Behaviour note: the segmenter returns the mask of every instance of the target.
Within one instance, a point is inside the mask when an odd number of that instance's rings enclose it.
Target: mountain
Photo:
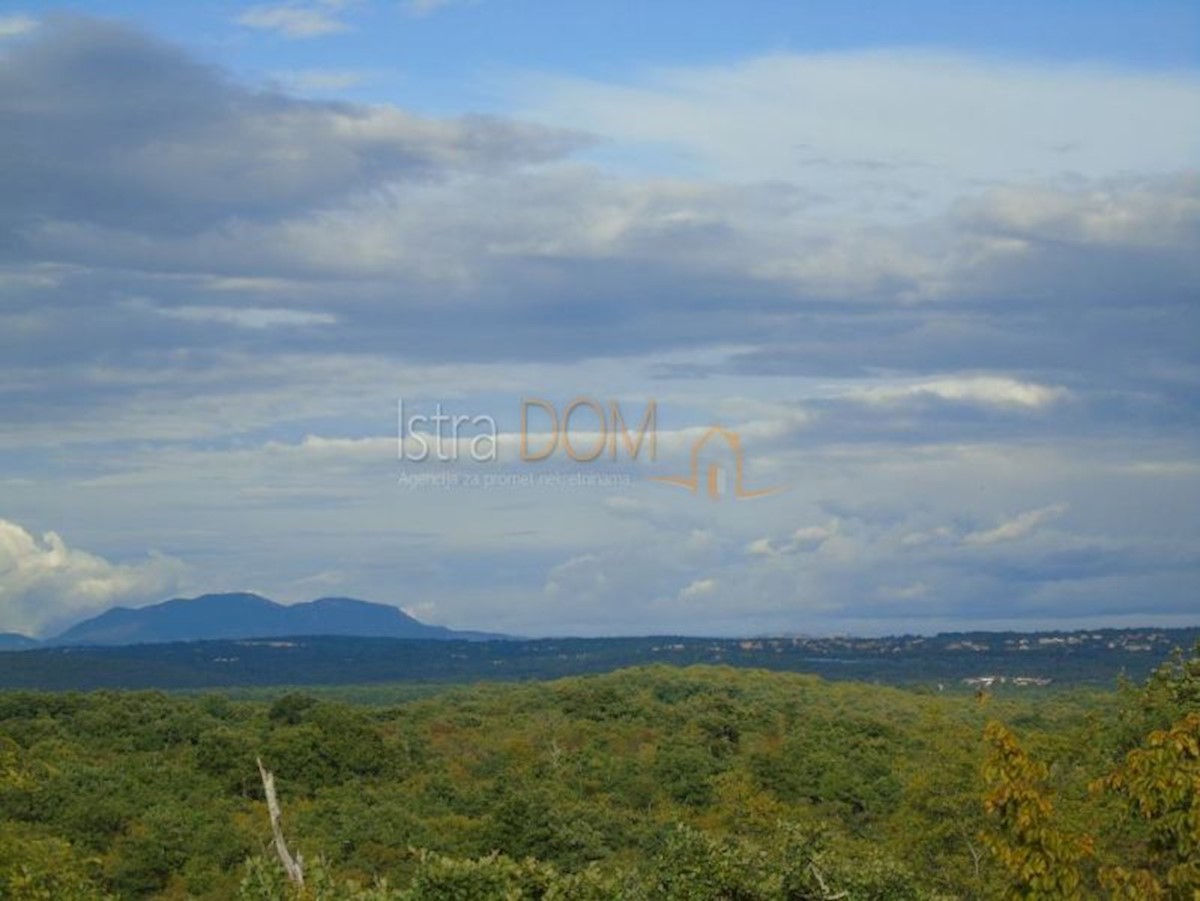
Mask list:
[[[27,636],[17,633],[6,633],[0,633],[0,651],[25,650],[38,647],[40,643],[36,640]]]
[[[283,605],[253,593],[226,593],[174,599],[142,608],[116,607],[74,626],[45,643],[49,645],[124,645],[221,639],[274,638],[317,635],[397,638],[486,640],[505,637],[484,633],[455,631],[448,628],[423,624],[395,607],[348,598],[330,597],[293,605]]]

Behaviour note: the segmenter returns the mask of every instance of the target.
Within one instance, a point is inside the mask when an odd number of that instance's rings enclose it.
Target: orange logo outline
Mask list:
[[[650,480],[685,488],[694,494],[698,493],[700,480],[699,463],[700,452],[709,441],[718,436],[722,437],[733,452],[735,461],[735,471],[734,496],[738,499],[752,499],[776,494],[786,490],[786,485],[752,491],[744,488],[744,453],[738,433],[718,425],[713,425],[699,438],[693,443],[690,456],[691,467],[689,476],[650,476]],[[715,463],[710,463],[706,475],[707,493],[711,499],[716,500],[720,498],[719,479],[720,467]]]

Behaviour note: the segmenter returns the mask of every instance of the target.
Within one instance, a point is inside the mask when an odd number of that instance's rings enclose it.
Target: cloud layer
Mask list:
[[[1155,74],[895,52],[763,56],[725,65],[644,72],[617,84],[533,73],[507,82],[508,115],[431,117],[392,106],[309,100],[229,74],[189,51],[115,22],[51,16],[0,48],[0,262],[0,512],[17,522],[47,522],[132,564],[112,564],[8,524],[9,568],[0,570],[0,628],[35,628],[113,601],[164,592],[186,559],[200,589],[252,584],[282,598],[308,597],[313,583],[411,607],[449,624],[525,632],[913,630],[985,622],[1174,621],[1194,605],[1200,478],[1196,467],[1200,213],[1198,82],[1193,73]],[[621,399],[630,411],[659,400],[662,457],[651,467],[612,466],[637,480],[627,489],[405,491],[396,486],[395,401],[495,415],[511,449],[521,397]],[[741,431],[752,485],[789,485],[787,494],[747,504],[713,504],[641,479],[682,471],[690,441],[715,421]],[[337,3],[254,7],[243,24],[301,38],[345,23]]]

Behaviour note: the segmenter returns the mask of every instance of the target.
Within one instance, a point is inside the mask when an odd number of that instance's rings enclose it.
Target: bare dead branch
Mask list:
[[[298,853],[294,858],[286,845],[281,824],[281,813],[276,794],[273,774],[266,770],[260,758],[256,758],[265,793],[275,848],[289,880],[298,887],[304,887],[303,859]]]

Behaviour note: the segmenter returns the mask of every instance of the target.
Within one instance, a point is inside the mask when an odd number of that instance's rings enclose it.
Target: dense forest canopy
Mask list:
[[[261,701],[150,692],[0,694],[0,898],[582,898],[679,899],[1197,897],[1200,872],[1200,659],[1178,657],[1144,683],[1095,692],[942,694],[729,667],[645,667],[551,682],[464,686],[373,707],[294,691]],[[275,773],[287,840],[305,861],[305,889],[289,886],[274,852],[256,757]]]

